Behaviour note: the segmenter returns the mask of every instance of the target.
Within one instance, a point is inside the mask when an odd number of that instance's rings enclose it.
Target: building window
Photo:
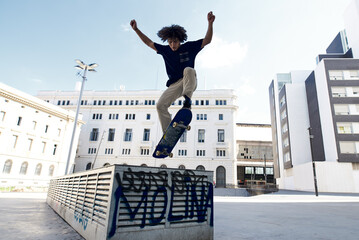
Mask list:
[[[92,167],[92,163],[90,161],[86,166],[86,170],[90,170]]]
[[[205,167],[201,165],[200,165],[196,167],[196,170],[201,171],[205,171]]]
[[[285,96],[283,96],[280,101],[280,107],[283,107],[285,105],[286,101],[286,100]]]
[[[33,142],[33,139],[30,139],[29,137],[28,142],[28,151],[31,151]]]
[[[1,111],[0,113],[0,117],[1,121],[4,121],[6,113],[7,112]]]
[[[147,114],[146,116],[146,120],[150,120],[151,118],[151,114]]]
[[[45,153],[46,149],[46,142],[42,142],[42,153]]]
[[[197,150],[197,156],[205,156],[205,150]]]
[[[254,174],[254,167],[245,167],[245,174]]]
[[[343,71],[339,70],[330,70],[329,73],[329,79],[332,80],[343,80],[344,78]]]
[[[4,165],[3,169],[3,173],[6,174],[10,174],[12,166],[12,160],[7,160]]]
[[[145,100],[145,105],[155,105],[155,100]],[[136,105],[138,105],[137,103]],[[138,102],[138,101],[137,100],[137,102]]]
[[[163,164],[159,167],[162,168],[166,168],[168,167],[164,164]]]
[[[112,120],[118,120],[119,118],[119,114],[109,114],[109,119]]]
[[[28,167],[28,162],[23,162],[21,166],[19,174],[22,175],[26,175]]]
[[[179,168],[180,169],[186,169],[184,165],[180,165]]]
[[[178,156],[187,156],[187,150],[185,150],[181,149],[183,150],[179,149],[178,152]]]
[[[269,175],[273,175],[274,173],[273,168],[267,167],[266,170],[266,174]]]
[[[264,168],[262,167],[256,167],[255,170],[256,174],[264,174]]]
[[[22,117],[20,116],[18,117],[17,126],[20,126],[21,125]]]
[[[126,114],[125,117],[126,120],[135,120],[135,114]]]
[[[285,123],[282,128],[282,134],[286,133],[288,131],[288,127],[287,123]]]
[[[225,150],[217,149],[216,152],[216,156],[219,157],[225,157],[226,155],[226,151]]]
[[[49,125],[46,125],[45,127],[45,131],[43,132],[47,133],[48,131]]]
[[[145,155],[148,156],[150,152],[151,151],[147,148],[141,148],[141,155]]]
[[[131,149],[122,149],[122,155],[130,155],[131,151]]]
[[[49,168],[48,176],[53,176],[54,172],[54,165],[51,165]]]
[[[113,154],[113,148],[106,148],[105,150],[105,154]]]
[[[284,109],[281,113],[281,120],[285,119],[287,116],[286,110]]]
[[[342,70],[333,70],[329,71],[329,76],[330,80],[342,80],[344,79],[344,75]]]
[[[287,162],[291,161],[289,152],[288,152],[284,154],[284,161]]]
[[[349,75],[351,80],[359,80],[359,71],[357,70],[349,70]]]
[[[223,129],[218,129],[218,135],[217,133],[218,137],[218,141],[219,143],[223,143],[225,140],[225,130]]]
[[[223,119],[223,114],[219,114],[218,120],[219,119],[221,122]]]
[[[88,150],[88,154],[96,154],[96,148],[89,148]]]
[[[354,154],[358,153],[356,149],[356,143],[357,143],[359,142],[349,141],[340,141],[339,143],[340,149],[340,153],[345,154]]]
[[[33,130],[36,130],[37,122],[35,121],[32,122]]]
[[[98,136],[99,130],[98,128],[93,128],[90,134],[90,141],[96,141],[98,140]]]
[[[43,164],[38,163],[40,164],[37,164],[35,171],[35,175],[40,176],[41,175],[42,165]]]
[[[92,117],[93,120],[101,120],[102,118],[102,114],[98,113],[94,113]]]
[[[227,105],[227,101],[225,100],[216,100],[216,105]]]
[[[114,128],[110,128],[109,130],[108,137],[108,141],[114,141],[115,133],[115,129]]]
[[[207,120],[207,114],[197,114],[197,120]]]
[[[187,130],[185,130],[181,136],[180,138],[180,142],[186,142],[187,140]]]
[[[349,105],[347,104],[334,104],[334,107],[335,115],[348,115],[350,114],[349,109]]]
[[[150,139],[150,129],[144,129],[143,137],[143,141],[149,141]]]
[[[285,148],[289,146],[289,139],[286,137],[283,141],[283,147]]]
[[[125,130],[124,141],[130,142],[131,140],[132,142],[132,129],[127,129]]]
[[[198,142],[200,143],[204,143],[205,141],[205,130],[203,129],[199,129],[198,132]]]
[[[332,97],[347,97],[346,90],[346,88],[344,87],[333,87],[331,88],[332,92]]]
[[[17,135],[13,135],[13,144],[12,145],[14,149],[15,149],[17,145],[18,137]]]
[[[359,129],[358,130],[359,125],[358,123],[344,122],[338,122],[337,125],[337,130],[339,134],[346,134],[359,133],[358,131]],[[355,128],[356,132],[353,131]],[[354,129],[354,124],[356,125]]]
[[[53,155],[56,155],[57,145],[58,144],[54,144],[53,151]]]

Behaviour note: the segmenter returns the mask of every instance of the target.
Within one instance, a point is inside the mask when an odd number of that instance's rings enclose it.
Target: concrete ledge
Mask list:
[[[250,195],[247,190],[248,189],[242,188],[214,188],[214,196],[236,196],[249,197]]]

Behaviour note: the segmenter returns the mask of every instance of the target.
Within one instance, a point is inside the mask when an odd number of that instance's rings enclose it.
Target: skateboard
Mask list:
[[[164,134],[155,149],[152,157],[159,158],[173,157],[173,155],[172,151],[178,141],[184,132],[186,130],[190,130],[189,122],[190,123],[192,119],[192,113],[190,109],[186,108],[181,108],[177,113],[167,128]]]

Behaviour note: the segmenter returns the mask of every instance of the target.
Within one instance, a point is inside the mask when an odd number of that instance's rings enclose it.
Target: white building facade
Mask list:
[[[30,188],[41,188],[46,189],[51,177],[65,174],[65,169],[68,158],[69,146],[75,118],[75,113],[53,105],[4,84],[0,83],[0,165],[2,169],[0,176],[1,181],[0,186],[3,189],[13,190],[16,189],[20,191]],[[75,138],[74,145],[77,145],[77,141],[82,122],[78,120],[78,126]],[[75,150],[70,157],[70,166],[74,164]]]
[[[317,59],[318,64],[315,70],[289,73],[283,79],[283,74],[279,74],[272,82],[269,88],[272,124],[274,161],[277,184],[283,189],[315,191],[313,160],[315,164],[318,192],[359,192],[359,117],[359,60],[352,58],[352,49],[346,49],[345,38],[340,37],[343,32],[336,37],[327,50],[327,54],[319,55]]]
[[[153,152],[162,135],[156,108],[156,104],[162,92],[158,90],[148,91],[84,91],[81,103],[80,112],[83,116],[83,121],[87,123],[82,127],[76,157],[76,172],[111,164],[145,165],[153,167],[191,169],[214,171],[217,186],[236,185],[235,121],[234,119],[237,108],[235,104],[236,96],[232,90],[197,90],[194,94],[192,100],[192,111],[193,115],[190,131],[186,131],[176,146],[173,151],[173,158],[159,159],[152,157]],[[37,97],[69,110],[75,110],[78,99],[78,91],[40,91]],[[183,104],[183,99],[178,99],[169,109],[173,117]]]

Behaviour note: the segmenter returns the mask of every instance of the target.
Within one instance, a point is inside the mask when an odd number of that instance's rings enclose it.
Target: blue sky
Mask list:
[[[87,63],[98,63],[97,73],[89,73],[85,90],[113,90],[125,86],[126,90],[164,89],[167,78],[162,57],[142,43],[129,26],[130,19],[136,19],[139,29],[155,42],[161,43],[156,34],[164,25],[179,24],[187,30],[188,40],[196,40],[204,37],[207,29],[207,13],[212,10],[216,17],[214,24],[214,35],[212,43],[204,48],[197,57],[196,66],[198,81],[198,89],[209,89],[230,88],[235,89],[238,96],[238,122],[261,123],[270,123],[268,96],[268,87],[275,74],[295,70],[310,70],[315,68],[315,57],[321,53],[325,53],[325,49],[338,32],[344,29],[343,12],[351,0],[184,0],[180,1],[164,0],[115,0],[98,1],[76,0],[53,1],[43,0],[30,1],[20,0],[0,0],[0,62],[1,82],[35,96],[39,90],[73,90],[77,81],[81,81],[73,67],[77,58]]]

